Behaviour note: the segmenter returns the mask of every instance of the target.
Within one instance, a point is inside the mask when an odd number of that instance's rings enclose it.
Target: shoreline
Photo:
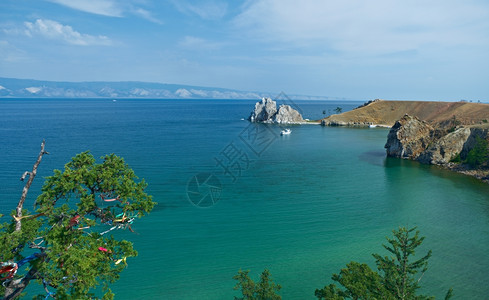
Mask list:
[[[449,163],[445,165],[439,165],[442,167],[447,170],[468,176],[475,178],[486,184],[489,184],[489,170],[476,169],[472,169],[466,165],[464,164]]]

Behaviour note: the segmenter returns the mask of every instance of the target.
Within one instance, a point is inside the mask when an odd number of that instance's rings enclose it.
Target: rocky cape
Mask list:
[[[478,138],[487,140],[489,136],[489,104],[463,102],[386,101],[382,100],[373,100],[351,111],[341,114],[329,116],[321,121],[322,126],[361,126],[378,125],[390,127],[385,146],[387,156],[415,160],[425,164],[439,165],[455,171],[476,177],[489,183],[489,170],[471,168],[470,166],[462,163],[476,144]]]
[[[441,126],[435,127],[416,117],[406,115],[394,124],[389,133],[385,147],[388,156],[395,157],[412,159],[427,164],[444,165],[448,164],[459,155],[462,160],[466,159],[469,151],[475,146],[477,137],[484,139],[488,138],[488,128],[470,127],[452,124],[448,126]]]
[[[277,102],[269,98],[262,98],[262,100],[256,103],[254,109],[249,116],[248,120],[252,122],[266,123],[289,124],[301,124],[306,123],[302,116],[299,112],[288,105],[280,105],[277,109]]]
[[[467,157],[469,153],[475,146],[478,138],[487,140],[489,137],[489,130],[488,126],[469,126],[457,125],[456,119],[449,120],[436,126],[432,126],[428,122],[420,120],[419,118],[406,115],[394,124],[388,134],[387,141],[385,145],[387,156],[415,160],[425,164],[439,165],[447,168],[451,170],[470,175],[483,180],[489,183],[489,174],[488,170],[472,168],[468,165],[462,163]],[[453,161],[459,161],[457,164]]]

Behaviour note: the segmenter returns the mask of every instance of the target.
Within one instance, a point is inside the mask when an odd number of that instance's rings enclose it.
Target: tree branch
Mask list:
[[[38,167],[44,154],[50,154],[45,151],[45,143],[44,139],[41,145],[41,150],[31,172],[25,172],[21,178],[21,181],[24,181],[27,175],[29,175],[29,178],[26,183],[23,189],[22,194],[16,209],[16,214],[14,217],[16,224],[15,231],[20,231],[21,227],[22,211],[23,205],[30,187],[36,175]]]
[[[32,267],[26,275],[22,278],[14,280],[4,285],[5,287],[5,294],[3,299],[6,300],[14,299],[20,296],[20,295],[24,290],[30,282],[33,279],[37,279],[38,275],[38,271],[36,268]]]

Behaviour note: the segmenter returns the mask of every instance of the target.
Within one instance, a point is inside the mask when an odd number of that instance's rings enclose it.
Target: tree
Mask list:
[[[256,284],[248,275],[249,271],[238,271],[237,275],[233,276],[233,279],[237,280],[238,282],[234,288],[234,290],[241,290],[243,297],[234,297],[235,300],[280,300],[281,296],[276,293],[282,288],[279,284],[275,284],[272,279],[269,271],[266,268],[262,273],[260,277],[260,281]]]
[[[466,162],[472,167],[478,167],[489,160],[489,145],[488,141],[478,136],[476,136],[476,143],[474,147],[469,151],[467,155]]]
[[[315,295],[320,299],[342,299],[346,298],[359,299],[378,299],[382,298],[381,295],[386,294],[382,284],[382,279],[380,275],[372,270],[368,265],[355,262],[350,262],[346,267],[340,271],[340,274],[333,274],[332,279],[342,285],[345,289],[344,291],[337,289],[335,285],[331,284],[324,289],[316,291]]]
[[[435,298],[415,294],[419,288],[419,283],[425,272],[427,271],[428,261],[432,254],[431,250],[425,255],[413,262],[410,260],[415,254],[416,248],[422,244],[424,237],[420,237],[416,228],[408,229],[402,227],[397,230],[393,230],[394,238],[387,238],[389,245],[383,245],[384,248],[394,256],[382,256],[378,254],[372,254],[376,261],[378,272],[372,271],[368,265],[355,262],[351,262],[345,269],[342,269],[339,275],[333,274],[332,279],[343,286],[345,290],[338,289],[335,284],[331,284],[321,289],[316,290],[315,294],[318,299],[401,299],[405,300],[412,299],[433,299]],[[445,299],[449,299],[452,294],[452,288],[446,294]],[[421,271],[421,276],[417,276]],[[411,235],[415,231],[414,236]]]
[[[131,225],[136,219],[150,212],[155,204],[150,196],[145,193],[146,184],[144,180],[139,181],[133,171],[122,159],[113,154],[105,156],[99,164],[89,152],[84,152],[75,156],[65,166],[63,171],[55,170],[53,175],[47,178],[36,201],[34,214],[26,210],[22,206],[41,159],[45,153],[43,141],[40,153],[32,172],[26,172],[21,179],[29,178],[16,211],[12,213],[13,221],[0,225],[0,274],[3,284],[0,289],[5,299],[13,299],[20,296],[30,283],[36,282],[42,285],[48,295],[37,295],[38,300],[50,297],[58,299],[96,299],[95,290],[100,284],[104,294],[102,299],[112,299],[114,295],[109,288],[109,284],[116,281],[125,267],[127,258],[138,255],[131,242],[114,238],[110,231],[118,229],[128,229],[132,231]]]
[[[336,113],[339,114],[342,112],[342,108],[340,107],[336,107],[335,110]]]

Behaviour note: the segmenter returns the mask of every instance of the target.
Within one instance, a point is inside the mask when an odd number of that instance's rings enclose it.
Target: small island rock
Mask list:
[[[303,118],[299,112],[288,105],[280,105],[278,111],[274,117],[274,122],[280,124],[296,124],[303,123],[304,119]]]
[[[256,122],[271,123],[273,118],[273,117],[277,112],[276,102],[274,101],[270,98],[262,98],[261,102],[256,102],[254,111],[250,114],[249,120],[252,122]]]
[[[277,106],[275,101],[270,98],[261,98],[263,99],[255,104],[255,109],[252,111],[248,120],[252,122],[268,123],[289,124],[299,124],[305,122],[300,113],[288,105],[281,105],[277,111]]]

